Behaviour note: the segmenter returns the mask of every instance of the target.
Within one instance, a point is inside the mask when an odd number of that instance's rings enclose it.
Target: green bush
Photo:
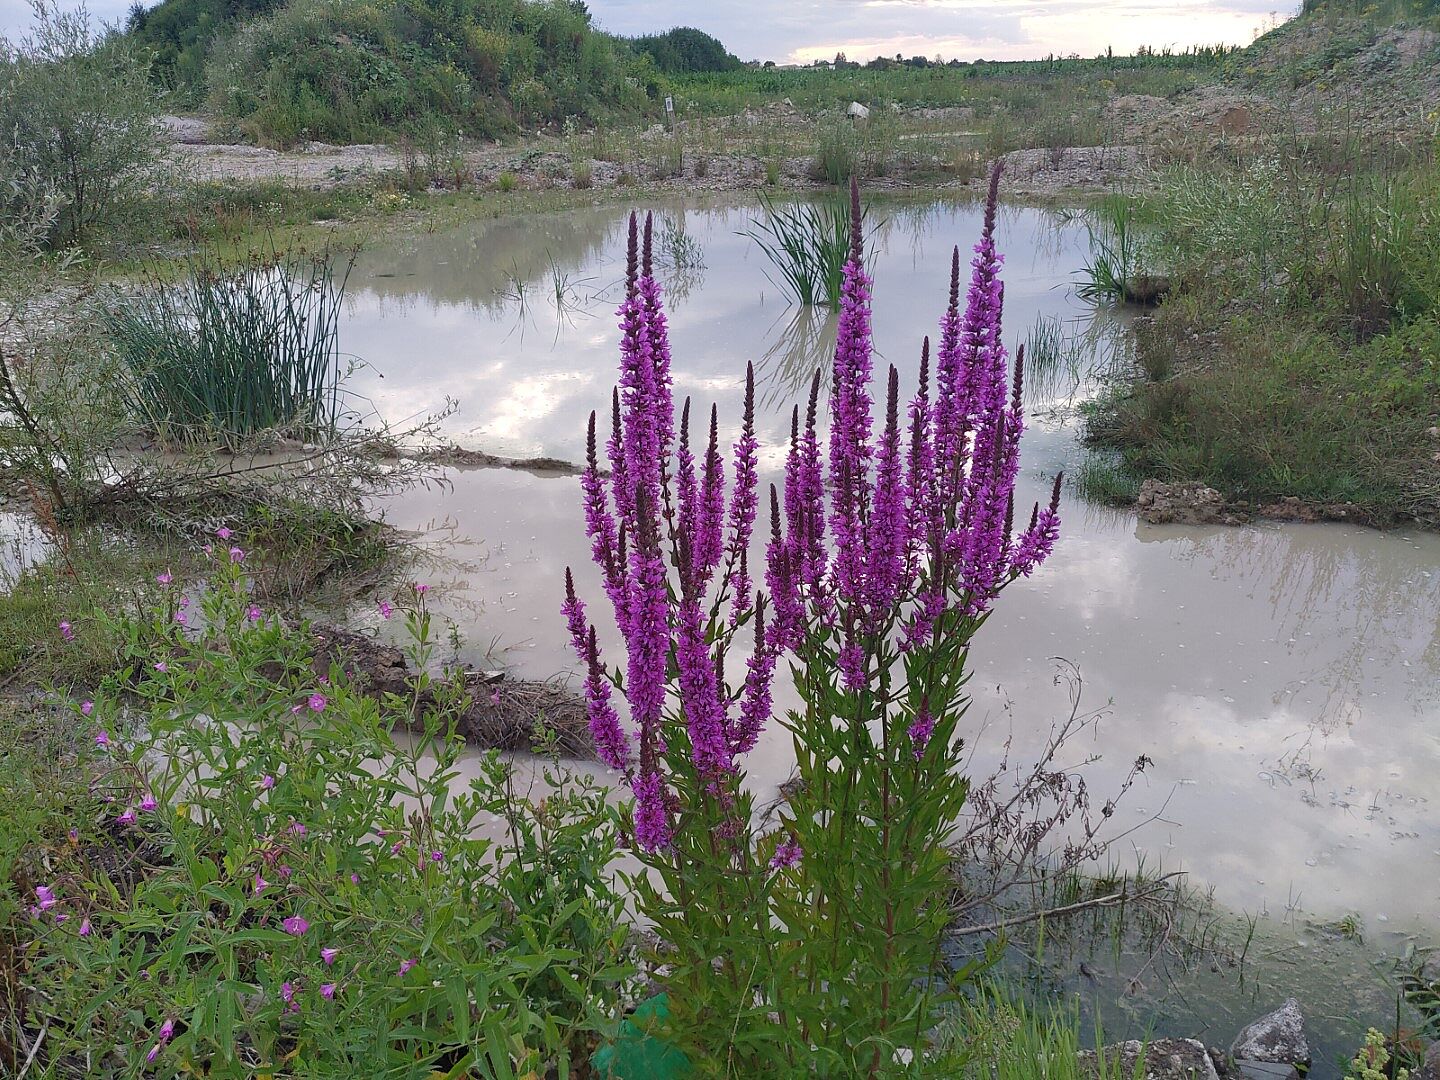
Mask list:
[[[392,3],[298,0],[270,15],[239,25],[215,41],[205,77],[210,105],[217,113],[245,123],[261,140],[284,145],[306,140],[355,142],[383,140],[428,116],[472,136],[491,137],[525,126],[559,123],[566,118],[641,112],[647,108],[646,92],[627,77],[634,62],[616,43],[590,28],[586,15],[570,4],[526,0],[449,0],[443,3],[403,0]]]
[[[146,189],[161,142],[158,95],[147,78],[145,59],[123,38],[95,33],[84,11],[63,12],[50,0],[33,0],[35,25],[31,35],[17,42],[0,39],[0,222],[0,239],[18,240],[23,247],[77,243],[90,228],[112,216],[125,199]]]
[[[38,958],[26,974],[52,1063],[77,1053],[97,1074],[200,1067],[208,1076],[388,1076],[541,1074],[588,1056],[612,1022],[627,967],[627,931],[608,867],[615,849],[614,817],[598,790],[554,774],[540,802],[515,793],[507,764],[490,754],[466,788],[457,781],[462,745],[454,727],[463,692],[443,680],[416,677],[409,694],[378,701],[357,689],[340,663],[317,671],[307,628],[290,628],[255,605],[244,572],[248,557],[222,529],[198,599],[167,582],[155,604],[112,623],[125,644],[126,667],[73,713],[94,753],[74,766],[94,775],[56,828],[74,830],[23,882],[32,914],[21,929]],[[422,588],[401,604],[418,667],[430,658],[436,643]],[[0,882],[0,902],[16,903],[14,886]],[[396,724],[416,733],[397,739]]]

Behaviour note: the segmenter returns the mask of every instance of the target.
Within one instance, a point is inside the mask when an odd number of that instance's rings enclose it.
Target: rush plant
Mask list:
[[[960,839],[969,788],[962,752],[969,647],[1003,588],[1044,561],[1058,535],[1058,477],[1049,507],[1035,506],[1028,527],[1013,529],[1013,493],[1020,458],[1022,353],[1011,369],[1001,337],[1002,285],[994,238],[996,170],[963,313],[957,248],[933,368],[926,338],[917,393],[902,407],[897,371],[889,369],[880,416],[874,416],[869,276],[864,268],[858,190],[851,184],[851,226],[830,387],[828,449],[822,450],[818,372],[804,413],[796,406],[784,482],[769,489],[770,531],[761,592],[751,579],[752,534],[759,506],[753,372],[748,372],[744,417],[727,484],[714,407],[703,440],[687,399],[676,423],[665,315],[651,268],[650,225],[631,220],[627,297],[621,308],[622,358],[602,473],[596,418],[591,419],[583,486],[587,529],[626,652],[624,668],[607,669],[586,611],[567,572],[565,611],[575,649],[586,666],[591,727],[603,758],[625,776],[635,799],[626,819],[631,844],[648,871],[635,879],[642,907],[658,931],[670,1012],[669,1033],[705,1075],[884,1076],[923,1056],[948,988],[937,961],[953,873],[948,846]],[[774,824],[758,822],[742,764],[775,716],[771,685],[780,659],[789,660],[795,703],[779,721],[790,734],[799,771]],[[616,690],[629,708],[628,728],[616,710]]]

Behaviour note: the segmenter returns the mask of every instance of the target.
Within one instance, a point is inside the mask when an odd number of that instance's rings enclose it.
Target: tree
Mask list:
[[[32,212],[38,201],[50,205],[43,241],[48,246],[77,243],[88,229],[113,213],[120,202],[146,184],[162,144],[159,95],[148,79],[146,62],[121,35],[94,33],[86,9],[62,12],[53,0],[31,0],[36,24],[30,36],[16,43],[0,38],[0,210],[7,219]]]

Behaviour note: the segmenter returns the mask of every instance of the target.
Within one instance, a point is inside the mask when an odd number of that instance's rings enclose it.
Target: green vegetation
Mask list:
[[[1118,450],[1132,474],[1178,480],[1200,480],[1239,500],[1266,502],[1293,495],[1314,504],[1354,503],[1360,517],[1383,522],[1406,516],[1440,520],[1440,485],[1435,482],[1435,410],[1440,388],[1440,173],[1427,150],[1397,162],[1355,143],[1346,147],[1291,147],[1223,165],[1174,167],[1138,211],[1151,229],[1147,250],[1172,273],[1177,290],[1138,336],[1139,371],[1092,405],[1087,428],[1093,443]]]
[[[693,28],[678,27],[661,34],[647,35],[632,39],[631,45],[639,53],[649,56],[658,70],[667,74],[682,74],[733,71],[743,66],[737,58],[726,51],[722,43],[712,36]]]
[[[803,306],[823,305],[838,310],[845,262],[849,252],[851,231],[848,201],[838,195],[820,200],[778,205],[767,195],[761,195],[764,213],[749,233],[772,265],[767,273],[789,298]]]
[[[343,361],[338,352],[338,328],[347,268],[334,269],[329,252],[311,256],[258,256],[230,268],[195,262],[181,284],[154,281],[138,293],[117,292],[105,311],[105,328],[129,376],[124,384],[131,409],[152,432],[167,440],[248,438],[266,431],[279,431],[301,439],[333,435],[339,426],[342,404]]]
[[[48,0],[35,0],[33,34],[15,44],[0,38],[0,254],[78,244],[91,229],[113,217],[121,204],[145,191],[154,179],[152,169],[160,146],[159,97],[146,78],[143,57],[124,39],[94,33],[84,12],[63,12]]]
[[[332,0],[297,0],[270,15],[234,26],[214,41],[205,73],[208,105],[219,115],[238,122],[260,140],[283,145],[311,139],[338,142],[381,141],[417,118],[435,118],[468,135],[489,137],[564,120],[639,113],[650,107],[645,66],[590,26],[582,5],[526,0],[457,0],[437,5],[414,0],[358,4]]]

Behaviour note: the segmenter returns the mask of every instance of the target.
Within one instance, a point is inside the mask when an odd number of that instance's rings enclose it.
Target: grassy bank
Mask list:
[[[1128,270],[1166,277],[1173,289],[1137,333],[1137,370],[1114,383],[1088,408],[1088,436],[1093,444],[1118,452],[1132,489],[1134,477],[1203,481],[1233,499],[1259,504],[1293,496],[1320,508],[1350,503],[1349,516],[1379,522],[1440,520],[1440,483],[1436,482],[1440,388],[1440,180],[1431,147],[1421,144],[1395,151],[1353,137],[1345,142],[1282,143],[1224,162],[1172,168],[1152,193],[1118,212],[1144,239]]]

